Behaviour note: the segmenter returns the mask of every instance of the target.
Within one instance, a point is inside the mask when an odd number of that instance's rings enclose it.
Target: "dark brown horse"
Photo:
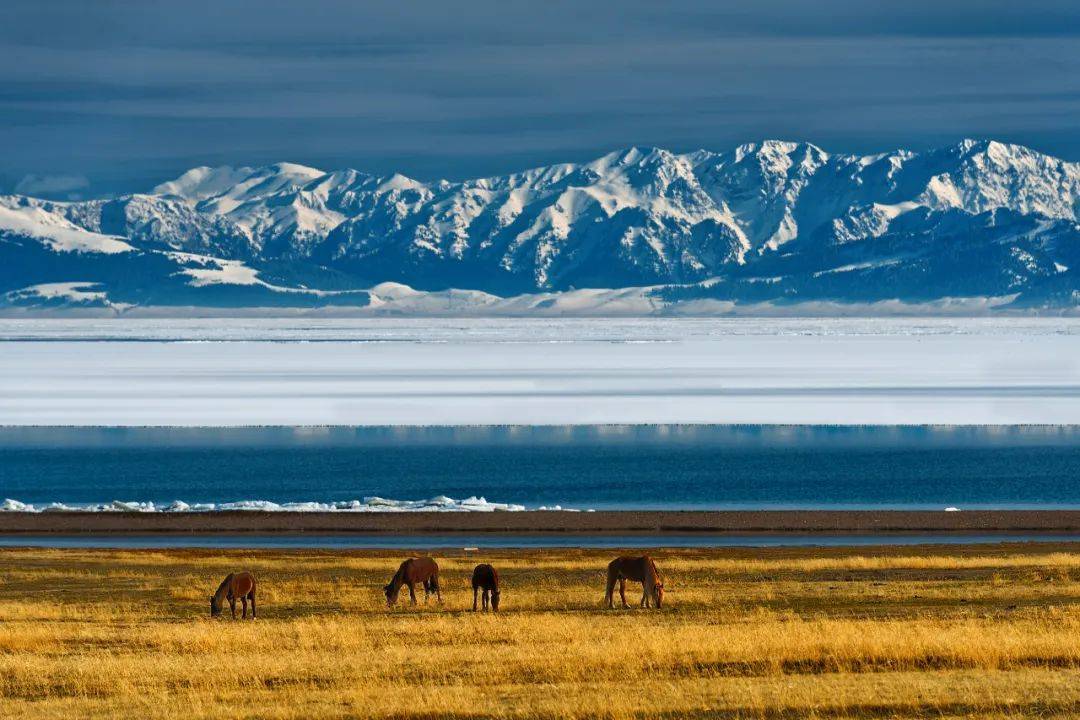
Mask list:
[[[403,585],[408,587],[411,603],[416,606],[415,584],[422,584],[425,592],[425,604],[430,593],[435,592],[440,603],[442,602],[438,578],[439,569],[437,563],[430,556],[420,558],[411,558],[403,562],[390,582],[384,588],[388,607],[392,607],[397,600],[400,590]]]
[[[219,617],[222,611],[223,601],[227,599],[229,603],[233,619],[236,619],[236,600],[241,599],[243,606],[243,618],[247,618],[247,606],[249,598],[251,602],[252,619],[256,618],[256,582],[254,576],[248,571],[228,574],[215,593],[210,599],[211,617]]]
[[[498,612],[501,591],[498,573],[491,564],[480,564],[475,567],[472,576],[472,586],[474,594],[473,612],[477,611],[477,593],[482,589],[482,605],[484,611],[488,610],[490,596],[490,606],[492,611]]]
[[[618,584],[623,607],[628,608],[625,595],[625,582],[629,580],[643,583],[643,595],[641,601],[641,607],[649,608],[651,603],[655,603],[655,608],[661,608],[664,592],[663,579],[652,559],[648,556],[634,557],[623,557],[615,558],[608,566],[607,584],[605,600],[609,608],[614,608],[613,593],[616,581]]]

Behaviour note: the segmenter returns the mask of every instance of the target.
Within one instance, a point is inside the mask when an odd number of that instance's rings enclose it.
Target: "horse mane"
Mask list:
[[[220,602],[227,594],[229,586],[234,576],[234,573],[230,573],[224,579],[215,593],[214,598]]]
[[[390,581],[390,585],[393,590],[399,588],[405,583],[406,569],[413,559],[409,559],[402,562],[395,574]]]

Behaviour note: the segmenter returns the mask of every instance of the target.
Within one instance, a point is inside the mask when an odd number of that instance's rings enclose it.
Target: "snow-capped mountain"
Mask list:
[[[673,303],[829,303],[936,302],[959,298],[991,298],[996,305],[1074,307],[1080,298],[1080,166],[1015,145],[969,140],[923,154],[900,150],[873,156],[833,155],[811,144],[770,141],[739,146],[732,151],[676,154],[657,148],[630,148],[581,164],[559,164],[504,176],[456,182],[422,182],[399,175],[376,176],[349,169],[328,172],[287,162],[260,168],[195,168],[145,194],[77,202],[53,202],[18,196],[0,197],[0,292],[9,305],[323,305],[386,307],[428,293],[423,307],[449,297],[471,298],[484,307],[532,308],[531,300],[500,303],[499,299],[527,294],[543,307],[568,306],[552,300],[554,293],[626,298],[626,294],[585,291],[638,288],[639,310],[669,309]],[[380,298],[379,287],[397,289]]]

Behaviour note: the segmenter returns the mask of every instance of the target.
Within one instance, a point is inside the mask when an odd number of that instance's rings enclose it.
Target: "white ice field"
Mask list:
[[[0,425],[219,426],[250,425],[398,425],[660,423],[905,424],[1080,424],[1080,320],[1027,318],[841,319],[292,319],[0,319]]]

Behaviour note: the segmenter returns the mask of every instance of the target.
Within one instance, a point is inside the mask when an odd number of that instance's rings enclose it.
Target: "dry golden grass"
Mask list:
[[[1080,711],[1080,547],[1016,546],[977,548],[657,551],[653,554],[668,580],[667,606],[662,611],[606,611],[601,606],[606,561],[615,553],[590,551],[498,551],[467,559],[460,552],[440,555],[446,605],[386,610],[380,591],[403,553],[369,552],[0,550],[0,717],[281,718],[411,717],[605,718],[792,717],[1069,717]],[[259,577],[259,621],[209,620],[207,597],[228,570],[249,568]],[[473,614],[467,580],[473,564],[493,562],[504,576],[503,612],[496,616]]]

